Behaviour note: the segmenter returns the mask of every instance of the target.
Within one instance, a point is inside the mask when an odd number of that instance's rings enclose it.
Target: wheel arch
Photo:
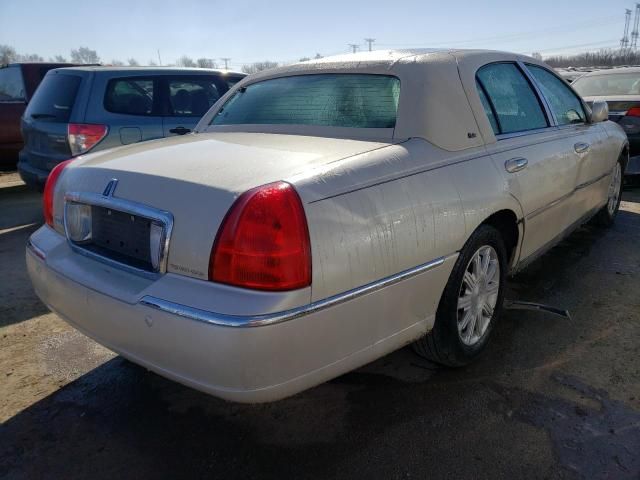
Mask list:
[[[490,225],[500,232],[504,240],[510,265],[512,268],[516,264],[518,248],[521,242],[522,234],[520,226],[522,224],[518,220],[517,214],[512,209],[502,209],[492,214],[480,223],[478,227],[482,225]]]

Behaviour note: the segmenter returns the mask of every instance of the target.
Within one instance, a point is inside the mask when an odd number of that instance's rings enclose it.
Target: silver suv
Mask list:
[[[243,78],[246,74],[221,70],[147,67],[111,67],[87,66],[52,70],[47,74],[31,100],[22,118],[21,126],[25,145],[19,156],[18,171],[27,185],[42,189],[50,170],[61,161],[89,152],[169,136],[189,133],[206,111],[233,85]]]

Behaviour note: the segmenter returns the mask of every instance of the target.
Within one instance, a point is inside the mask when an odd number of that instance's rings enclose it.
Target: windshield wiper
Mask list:
[[[47,113],[34,113],[30,115],[30,117],[35,119],[48,118],[57,118],[56,115]]]

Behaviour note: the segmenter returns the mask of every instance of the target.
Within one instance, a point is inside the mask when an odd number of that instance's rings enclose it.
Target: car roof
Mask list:
[[[151,74],[156,73],[164,74],[171,73],[194,73],[196,74],[211,73],[226,75],[228,74],[245,76],[245,73],[236,71],[221,69],[194,68],[184,67],[153,66],[77,66],[64,68],[68,71],[70,70],[96,72],[117,72],[140,73],[147,73]]]
[[[315,71],[347,71],[364,73],[368,71],[393,70],[401,63],[406,64],[410,63],[424,66],[430,63],[456,62],[460,59],[481,61],[486,58],[486,63],[500,61],[512,61],[518,59],[529,61],[533,63],[541,63],[540,61],[523,55],[491,50],[469,49],[434,48],[378,50],[329,56],[286,65],[263,71],[250,75],[248,79],[255,80],[291,75],[297,73],[311,73]]]

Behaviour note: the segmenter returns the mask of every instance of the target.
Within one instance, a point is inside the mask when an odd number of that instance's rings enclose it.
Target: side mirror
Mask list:
[[[600,100],[595,100],[591,107],[591,122],[594,123],[602,122],[608,120],[609,112],[608,105],[606,101]]]

